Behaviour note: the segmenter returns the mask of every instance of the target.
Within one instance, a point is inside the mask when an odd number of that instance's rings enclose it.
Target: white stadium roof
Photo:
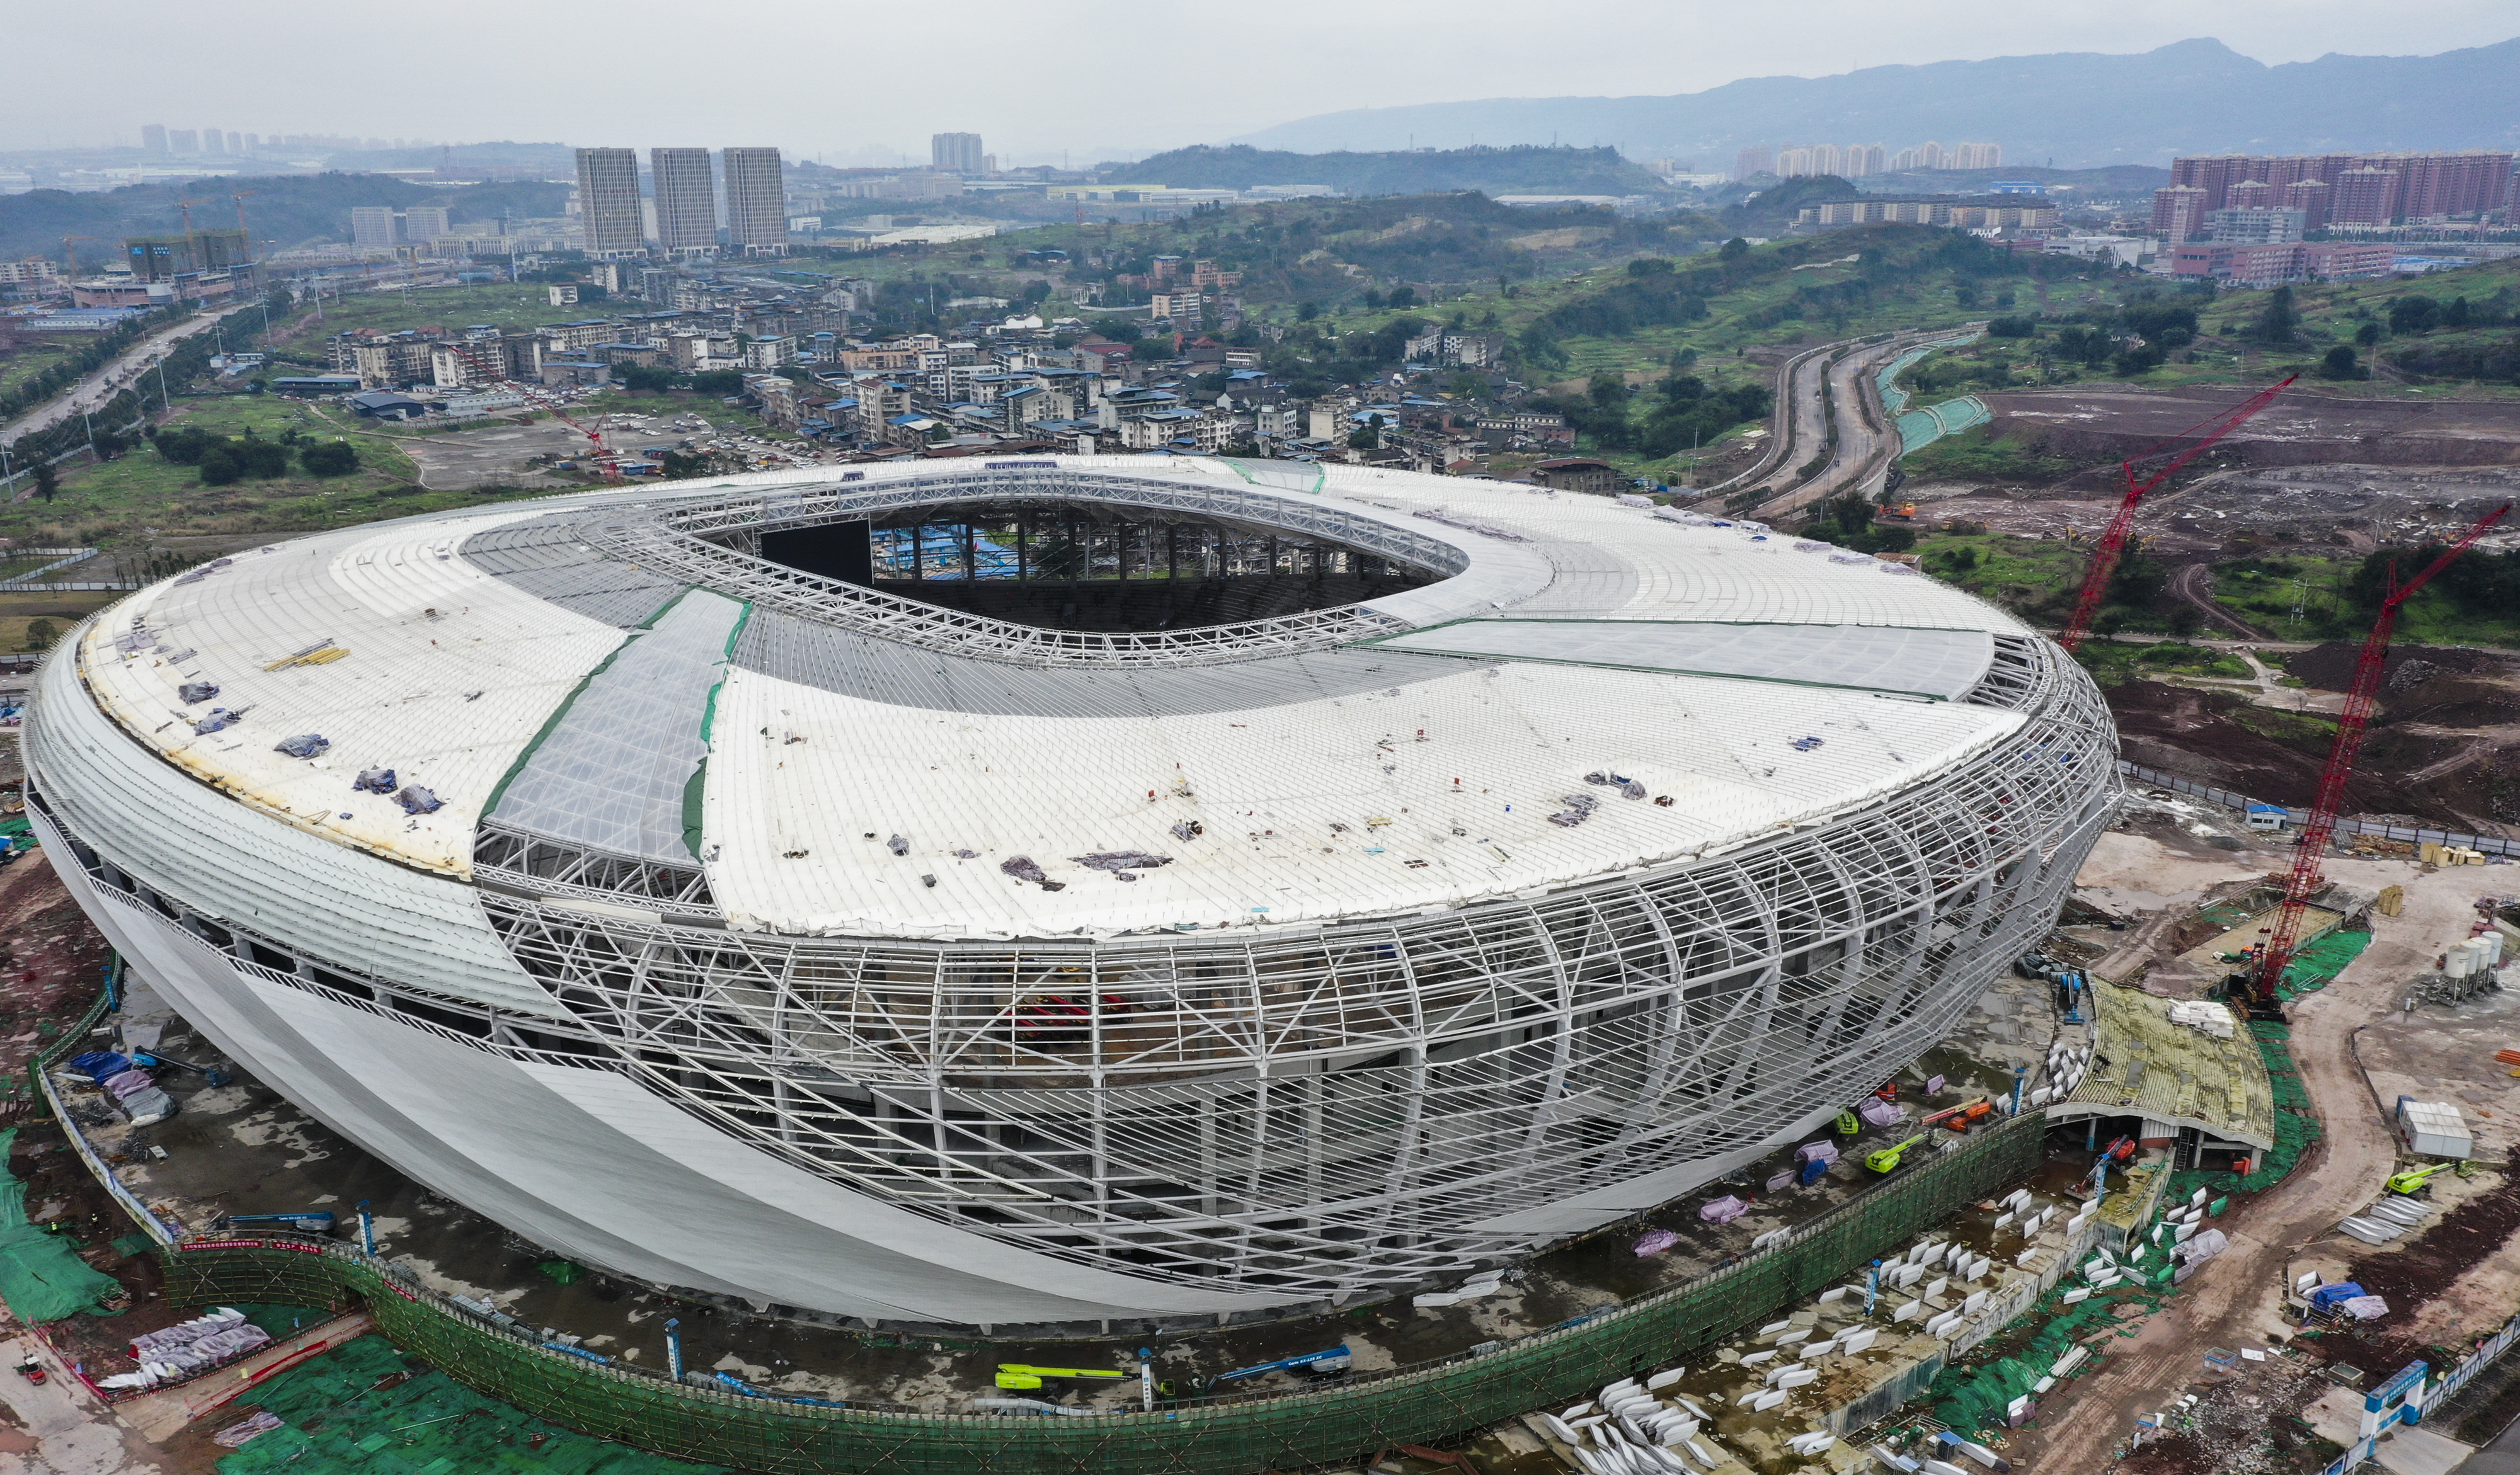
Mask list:
[[[534,503],[363,528],[262,549],[129,600],[90,630],[80,658],[101,705],[188,772],[310,833],[451,876],[469,875],[473,832],[495,797],[501,821],[610,852],[705,866],[729,925],[789,932],[932,937],[1068,936],[1292,923],[1444,907],[1581,881],[1738,844],[1912,787],[2019,729],[2017,713],[1957,702],[1990,668],[1994,636],[2026,633],[2006,614],[1908,569],[1739,524],[1507,484],[1331,469],[1319,491],[1264,494],[1344,509],[1449,543],[1468,559],[1455,577],[1368,605],[1400,633],[1328,655],[1281,657],[1282,684],[1241,693],[1141,693],[1115,704],[907,700],[824,687],[728,661],[745,606],[721,594],[668,588],[651,628],[624,630],[542,599],[458,554],[468,538],[550,514]],[[1065,464],[1178,480],[1237,476],[1212,459],[1071,458]],[[373,767],[432,789],[445,806],[421,817],[347,781]],[[828,473],[777,472],[704,484],[715,498],[829,481]],[[1158,869],[1100,872],[1071,858],[1133,849],[1171,857]],[[937,655],[963,685],[1037,673]],[[1672,803],[1625,802],[1584,777],[1615,773]],[[277,739],[313,732],[331,743],[311,760],[274,750]],[[1000,870],[1012,857],[1030,858],[1060,889],[1022,883]],[[1577,827],[1552,824],[1578,792],[1602,802]],[[197,735],[194,724],[215,705],[244,714],[236,726]],[[200,680],[221,688],[213,702],[184,704],[176,689]],[[705,752],[705,800],[687,816],[685,790]],[[1132,676],[1060,674],[1067,685],[1128,683]],[[871,485],[930,471],[875,468]]]

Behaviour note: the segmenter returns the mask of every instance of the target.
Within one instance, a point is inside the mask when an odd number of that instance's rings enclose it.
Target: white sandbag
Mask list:
[[[1644,1385],[1647,1390],[1659,1390],[1683,1379],[1686,1375],[1686,1367],[1676,1367],[1654,1374],[1647,1378]]]
[[[1868,1326],[1849,1330],[1839,1337],[1840,1350],[1850,1355],[1867,1350],[1877,1340],[1878,1329]]]
[[[1772,1391],[1760,1392],[1752,1398],[1748,1406],[1752,1411],[1763,1411],[1785,1403],[1789,1395],[1782,1391]]]

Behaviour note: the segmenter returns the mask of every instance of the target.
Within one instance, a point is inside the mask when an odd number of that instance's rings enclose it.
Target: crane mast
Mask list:
[[[2258,960],[2252,988],[2254,1010],[2265,1014],[2276,1008],[2276,988],[2297,947],[2307,903],[2323,885],[2322,861],[2336,827],[2367,724],[2375,709],[2390,642],[2401,607],[2470,546],[2514,510],[2508,502],[2479,519],[2414,578],[2390,590],[2361,652],[2315,800],[2300,835],[2278,915]]]
[[[2094,548],[2077,602],[2057,643],[2068,651],[2077,651],[2087,636],[2128,541],[2138,505],[2148,493],[2269,405],[2299,378],[2294,375],[2249,399],[2131,457],[2121,464],[2127,489],[2116,513]],[[2178,442],[2201,435],[2198,440],[2146,479],[2138,482],[2136,464]]]

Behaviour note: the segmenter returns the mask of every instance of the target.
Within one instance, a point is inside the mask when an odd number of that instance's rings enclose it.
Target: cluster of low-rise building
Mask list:
[[[1563,416],[1523,406],[1525,390],[1502,376],[1503,335],[1433,325],[1406,344],[1406,365],[1380,383],[1302,398],[1265,366],[1262,348],[1203,335],[1198,324],[1234,301],[1235,274],[1209,262],[1158,258],[1148,275],[1173,311],[1133,342],[1098,335],[1079,321],[1022,314],[970,320],[959,334],[867,335],[878,284],[845,276],[803,290],[617,261],[593,269],[645,310],[518,329],[490,324],[341,333],[326,341],[327,373],[273,381],[276,389],[323,393],[404,393],[403,409],[433,404],[455,415],[507,407],[518,383],[558,395],[622,381],[633,368],[688,375],[716,373],[770,425],[852,456],[950,455],[1016,448],[1217,453],[1247,446],[1266,454],[1483,474],[1491,454],[1519,454],[1541,463],[1529,475],[1570,485],[1614,473],[1601,464],[1572,459],[1574,432]],[[1488,393],[1434,392],[1436,378],[1457,388],[1462,373],[1479,376]]]

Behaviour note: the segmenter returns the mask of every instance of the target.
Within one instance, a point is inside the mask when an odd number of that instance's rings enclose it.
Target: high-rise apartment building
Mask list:
[[[179,156],[197,156],[200,152],[199,136],[197,130],[174,129],[167,132],[169,153]]]
[[[598,258],[644,255],[645,242],[635,151],[627,148],[581,148],[576,150],[580,221],[584,252]]]
[[[229,130],[226,135],[226,152],[231,156],[242,156],[246,151],[245,136],[234,130]]]
[[[451,234],[449,207],[442,205],[410,206],[404,213],[404,239],[410,242],[423,243]]]
[[[729,248],[737,252],[784,254],[788,243],[782,161],[777,148],[728,148],[721,152],[726,194]]]
[[[2307,228],[2303,210],[2261,204],[2234,204],[2206,214],[2206,235],[2217,244],[2271,245],[2300,242]]]
[[[713,254],[718,245],[716,209],[710,153],[706,148],[651,148],[656,244],[668,253],[677,255]]]
[[[226,136],[221,129],[211,128],[202,131],[203,151],[206,155],[223,156],[227,153],[225,145]]]
[[[141,127],[141,148],[145,154],[163,156],[168,151],[167,129],[161,124],[152,123]]]
[[[354,246],[362,247],[388,247],[399,243],[401,239],[396,211],[384,206],[354,207],[350,212]]]
[[[1736,181],[1772,171],[1776,162],[1774,151],[1766,146],[1748,146],[1737,152],[1732,177]]]
[[[2201,191],[2208,209],[2265,205],[2303,209],[2311,231],[2331,225],[2373,226],[2489,216],[2511,206],[2513,154],[2508,151],[2471,150],[2431,153],[2332,154],[2281,156],[2232,155],[2180,157],[2174,161],[2172,187]]]
[[[2209,193],[2193,186],[2173,185],[2155,192],[2150,229],[2153,235],[2175,246],[2184,243],[2205,231]]]
[[[2001,146],[1993,143],[1963,143],[1957,146],[1947,161],[1947,167],[1962,170],[1981,169],[2000,167],[2002,161]]]
[[[938,133],[931,136],[931,166],[940,171],[969,175],[983,173],[982,137],[975,133]]]

